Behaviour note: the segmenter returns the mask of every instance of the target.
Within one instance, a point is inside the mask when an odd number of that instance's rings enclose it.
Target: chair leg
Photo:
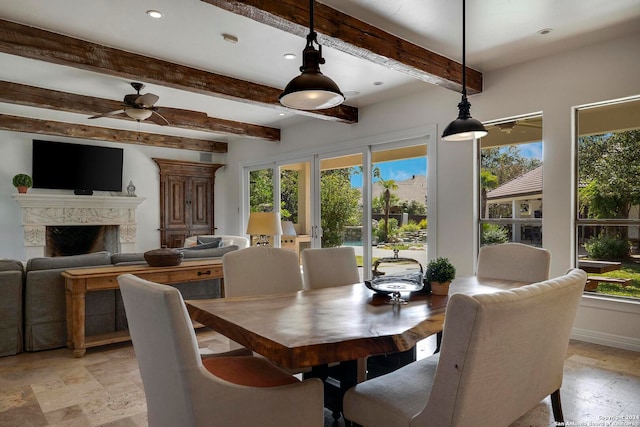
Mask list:
[[[434,352],[434,354],[436,354],[440,352],[440,350],[442,339],[443,332],[441,331],[436,334],[436,349]]]
[[[560,425],[564,425],[564,419],[561,405],[560,388],[550,395],[554,417],[556,424]]]

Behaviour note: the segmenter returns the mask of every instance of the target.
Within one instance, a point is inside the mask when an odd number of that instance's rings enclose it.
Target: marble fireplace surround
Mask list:
[[[22,224],[24,228],[24,242],[26,259],[45,256],[46,236],[46,226],[101,225],[113,225],[118,226],[120,252],[135,252],[135,245],[137,225],[136,220],[136,207],[146,199],[139,197],[105,196],[86,196],[51,194],[16,194],[12,196],[21,207]]]

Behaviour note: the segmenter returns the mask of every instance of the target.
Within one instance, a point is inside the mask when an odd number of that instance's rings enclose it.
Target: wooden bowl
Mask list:
[[[180,265],[185,255],[180,251],[174,249],[163,247],[163,248],[151,250],[144,253],[144,257],[146,261],[150,266],[155,267],[164,267],[175,266]]]

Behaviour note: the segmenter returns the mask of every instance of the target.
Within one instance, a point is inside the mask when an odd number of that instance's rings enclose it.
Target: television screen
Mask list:
[[[91,194],[92,190],[122,192],[123,149],[117,148],[105,147],[37,140],[33,140],[32,163],[33,187],[38,188],[75,190],[77,194]]]

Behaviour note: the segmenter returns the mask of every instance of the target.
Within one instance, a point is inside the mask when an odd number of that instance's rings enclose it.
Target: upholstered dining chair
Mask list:
[[[265,295],[303,290],[302,276],[300,270],[298,255],[295,252],[279,248],[256,246],[226,253],[223,257],[224,291],[225,297],[248,296]]]
[[[301,252],[302,265],[303,269],[303,281],[305,289],[314,289],[354,284],[361,281],[358,270],[358,267],[355,255],[355,251],[353,247],[336,247],[332,248],[324,248],[306,249]]]
[[[548,250],[518,243],[503,243],[505,244],[489,245],[481,247],[478,255],[476,276],[483,277],[528,282],[532,283],[548,279],[549,277],[551,255]]]
[[[314,379],[301,381],[262,358],[250,356],[208,358],[203,360],[199,355],[194,330],[180,293],[173,287],[150,282],[131,275],[122,275],[118,279],[123,298],[131,335],[144,386],[148,412],[148,421],[150,426],[266,426],[279,427],[285,425],[323,426],[323,386],[320,380]]]
[[[491,294],[470,295],[456,294],[450,296],[445,316],[446,321],[441,352],[410,364],[391,373],[359,384],[347,391],[344,398],[344,414],[347,419],[366,427],[379,426],[503,426],[510,425],[550,394],[555,421],[562,422],[563,418],[560,402],[560,391],[563,375],[563,366],[573,322],[586,280],[586,273],[574,268],[565,275],[549,280]]]

